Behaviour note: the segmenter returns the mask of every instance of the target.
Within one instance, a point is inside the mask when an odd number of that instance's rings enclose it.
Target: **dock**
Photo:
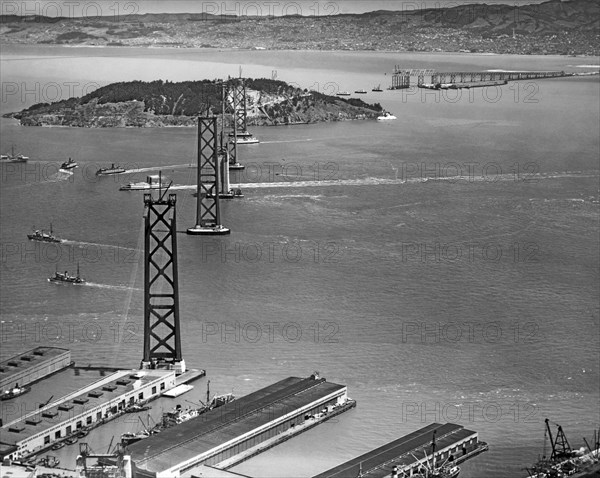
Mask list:
[[[425,462],[433,462],[432,441],[435,432],[436,437],[435,456],[437,464],[443,463],[447,460],[448,465],[454,466],[487,450],[489,446],[484,442],[479,442],[477,432],[465,429],[460,425],[449,423],[443,424],[433,423],[416,431],[339,465],[312,478],[341,478],[361,476],[365,478],[383,478],[392,476],[392,472],[397,473],[403,473],[410,476],[421,468]]]
[[[48,450],[55,444],[68,438],[75,437],[83,432],[114,419],[125,413],[127,406],[137,403],[144,403],[160,397],[163,392],[175,387],[175,372],[166,370],[121,370],[100,379],[43,407],[25,414],[3,425],[0,429],[0,458],[15,460],[25,459]]]
[[[266,450],[269,444],[265,442],[279,436],[288,438],[302,431],[305,423],[315,423],[329,415],[334,416],[341,410],[345,411],[352,402],[348,399],[346,386],[329,382],[317,375],[307,378],[289,377],[227,404],[209,411],[197,417],[132,444],[127,448],[137,469],[145,476],[177,478],[201,465],[212,466],[223,463],[219,468],[228,468],[261,451],[260,445],[264,443]]]
[[[52,375],[72,365],[70,351],[66,349],[54,347],[38,347],[23,353],[22,353],[0,362],[0,391],[8,390],[17,384],[22,387],[36,382]]]

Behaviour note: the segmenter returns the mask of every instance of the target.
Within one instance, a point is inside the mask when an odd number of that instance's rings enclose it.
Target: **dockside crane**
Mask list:
[[[557,436],[554,440],[550,426],[550,420],[546,417],[545,422],[548,434],[552,448],[552,453],[550,457],[551,460],[558,460],[571,457],[573,453],[565,434],[561,426],[553,422],[552,423],[557,426]]]

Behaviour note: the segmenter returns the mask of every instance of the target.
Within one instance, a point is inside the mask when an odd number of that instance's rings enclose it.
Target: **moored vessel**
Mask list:
[[[30,391],[31,388],[26,386],[20,387],[19,388],[18,382],[13,388],[5,391],[0,395],[0,400],[8,400],[22,395]]]
[[[358,89],[360,90],[355,90],[355,93],[358,94],[365,94],[368,92],[364,89]]]
[[[381,88],[381,84],[378,84],[380,85],[374,87],[372,90],[372,92],[382,92],[383,90]]]
[[[350,92],[346,91],[341,91],[336,94],[338,96],[350,96]]]

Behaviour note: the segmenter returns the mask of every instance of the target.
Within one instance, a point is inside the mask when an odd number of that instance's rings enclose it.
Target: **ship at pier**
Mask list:
[[[594,438],[592,447],[584,437],[583,439],[588,449],[586,453],[585,448],[577,450],[572,449],[561,426],[553,422],[557,429],[556,437],[553,436],[550,426],[551,421],[546,417],[545,422],[544,445],[543,455],[536,464],[529,468],[525,468],[529,478],[560,478],[568,476],[578,478],[582,478],[594,476],[600,472],[600,429],[598,432],[594,431]],[[550,458],[546,453],[546,446],[549,439],[551,447]]]
[[[0,396],[0,400],[5,401],[3,400],[8,400],[22,395],[30,391],[32,389],[29,387],[25,386],[21,387],[17,384],[14,385],[16,386],[8,390],[3,391],[1,395]]]

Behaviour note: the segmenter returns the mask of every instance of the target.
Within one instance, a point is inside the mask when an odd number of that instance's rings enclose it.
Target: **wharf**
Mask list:
[[[279,444],[284,442],[299,434],[308,430],[352,408],[356,408],[356,401],[349,399],[347,403],[339,407],[330,413],[324,414],[287,430],[274,437],[263,442],[230,459],[224,461],[215,465],[215,468],[227,470],[253,457],[274,447]]]
[[[100,379],[53,402],[24,414],[0,427],[0,458],[8,458],[14,460],[25,459],[46,451],[58,442],[80,435],[93,428],[116,418],[126,412],[127,406],[137,403],[144,403],[160,397],[163,391],[174,388],[175,372],[166,370],[121,370]]]
[[[436,450],[435,455],[437,463],[442,463],[447,459],[449,465],[453,466],[489,449],[486,443],[478,441],[477,432],[466,430],[460,425],[448,423],[443,425],[438,423],[434,423],[407,435],[313,477],[314,478],[341,478],[357,476],[361,473],[364,478],[382,478],[390,476],[395,465],[400,473],[411,474],[417,471],[426,460],[432,461],[432,440],[435,430],[436,436]]]
[[[205,376],[207,371],[200,369],[190,369],[181,374],[176,376],[175,381],[176,387],[183,384],[187,384]]]
[[[21,386],[29,385],[56,373],[72,365],[70,351],[66,349],[54,347],[39,347],[22,353],[0,362],[0,391],[6,390],[13,387],[18,383]]]
[[[235,457],[268,440],[286,432],[293,435],[290,429],[302,430],[302,425],[326,414],[333,414],[342,409],[347,410],[347,386],[335,384],[313,375],[309,378],[290,377],[175,426],[130,445],[128,449],[137,468],[144,476],[176,478],[201,465],[213,465],[229,460],[235,461]]]

